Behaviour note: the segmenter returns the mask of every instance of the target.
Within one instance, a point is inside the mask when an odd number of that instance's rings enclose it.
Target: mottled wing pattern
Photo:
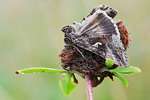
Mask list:
[[[116,65],[123,66],[128,66],[128,63],[126,54],[125,49],[120,38],[120,34],[116,25],[112,18],[116,17],[117,11],[111,8],[106,6],[101,5],[97,7],[85,18],[84,18],[82,22],[78,23],[75,22],[73,25],[67,26],[62,28],[62,31],[66,33],[66,38],[68,37],[73,43],[73,44],[78,46],[89,51],[98,55],[104,58],[106,58],[113,59]]]
[[[88,23],[88,24],[81,32],[82,36],[84,34],[89,34],[90,35],[91,34],[92,36],[95,35],[105,35],[116,34],[117,36],[116,30],[115,28],[117,28],[114,26],[114,22],[113,24],[110,19],[105,15],[104,14],[104,13],[97,12],[99,13],[95,14],[96,18],[95,16],[95,19]],[[91,33],[92,32],[92,35]]]
[[[92,10],[88,16],[87,17],[91,15],[97,11],[97,10],[101,10],[106,12],[106,13],[109,17],[114,18],[117,14],[118,12],[114,9],[105,5],[100,5],[98,6]]]
[[[78,46],[83,48],[94,53],[99,55],[104,58],[107,58],[112,59],[116,62],[114,63],[121,66],[128,66],[128,63],[126,53],[123,45],[121,40],[120,39],[120,34],[117,28],[117,27],[110,17],[109,17],[104,13],[106,12],[95,12],[93,16],[94,16],[95,19],[90,19],[92,20],[88,21],[88,18],[84,20],[85,22],[87,19],[88,24],[84,28],[80,28],[80,30],[78,30],[74,31],[81,34],[75,39],[74,38],[74,43]]]

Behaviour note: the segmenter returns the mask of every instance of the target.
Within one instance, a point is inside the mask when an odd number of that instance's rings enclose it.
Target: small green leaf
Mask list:
[[[60,84],[61,89],[66,96],[68,96],[77,85],[77,83],[75,83],[73,74],[70,74],[66,73],[64,74],[65,80],[63,81],[59,81],[59,86]]]
[[[106,59],[105,64],[106,66],[110,68],[111,67],[114,65],[114,61],[111,59]]]
[[[111,72],[117,72],[123,74],[129,74],[140,73],[141,71],[139,68],[135,67],[119,67],[119,68],[108,70]]]
[[[117,76],[122,82],[125,86],[126,87],[128,87],[128,82],[124,77],[117,73],[113,72],[113,74]]]
[[[48,68],[37,67],[35,68],[30,68],[19,70],[16,72],[14,73],[18,74],[31,73],[68,73],[68,71],[64,71],[56,69]]]

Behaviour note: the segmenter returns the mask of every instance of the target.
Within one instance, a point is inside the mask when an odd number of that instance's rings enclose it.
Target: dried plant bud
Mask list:
[[[118,21],[116,24],[118,27],[120,34],[121,40],[123,44],[125,49],[127,49],[127,46],[128,48],[130,44],[128,43],[131,42],[132,38],[131,40],[131,37],[128,32],[126,27],[123,25],[123,21]]]

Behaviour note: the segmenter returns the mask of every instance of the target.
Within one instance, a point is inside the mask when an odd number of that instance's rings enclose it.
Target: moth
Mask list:
[[[100,5],[98,6],[92,10],[92,12],[80,22],[74,22],[73,25],[69,25],[65,26],[61,29],[65,34],[65,41],[66,45],[71,45],[75,48],[78,49],[78,47],[79,47],[97,55],[105,59],[108,58],[114,60],[114,63],[119,66],[123,66],[124,67],[129,66],[127,58],[126,49],[126,47],[130,44],[127,42],[131,39],[130,38],[126,29],[122,23],[119,23],[115,22],[113,18],[117,15],[117,11],[114,9],[110,7],[104,5]],[[86,59],[85,57],[80,50],[78,50],[84,59]],[[118,26],[117,25],[117,24],[121,26],[120,27]],[[125,42],[123,40],[124,38]]]

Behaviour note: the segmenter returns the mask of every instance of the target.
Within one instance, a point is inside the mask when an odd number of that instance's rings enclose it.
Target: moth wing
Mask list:
[[[91,15],[97,11],[98,10],[105,11],[108,16],[112,18],[114,18],[117,14],[118,13],[117,10],[114,9],[105,5],[100,5],[98,6],[91,11],[90,13],[87,17]]]
[[[83,20],[84,21],[80,23],[80,27],[73,26],[75,29],[75,34],[78,36],[73,41],[76,45],[87,50],[100,56],[104,58],[106,58],[113,59],[115,63],[116,64],[120,66],[128,66],[128,63],[126,54],[125,49],[123,45],[121,40],[120,39],[120,34],[117,27],[115,23],[105,12],[101,11],[97,11],[92,15],[87,17],[87,19]]]

